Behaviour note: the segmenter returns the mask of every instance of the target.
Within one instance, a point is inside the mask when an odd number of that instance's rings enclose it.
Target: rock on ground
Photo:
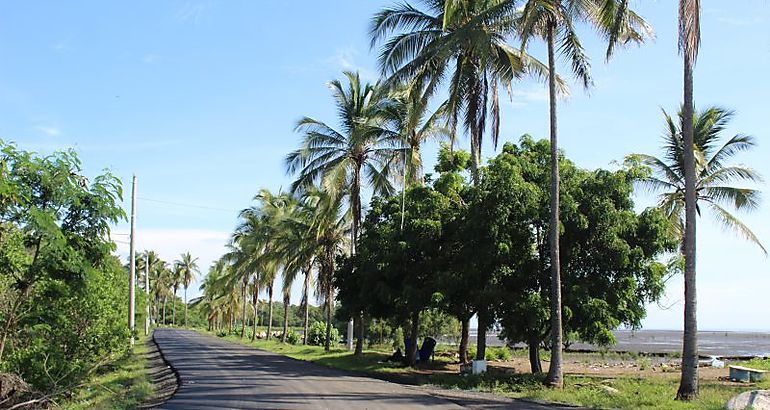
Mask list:
[[[744,409],[763,410],[770,410],[770,390],[755,390],[751,391],[745,392],[731,398],[726,404],[725,409],[730,410],[740,410]]]

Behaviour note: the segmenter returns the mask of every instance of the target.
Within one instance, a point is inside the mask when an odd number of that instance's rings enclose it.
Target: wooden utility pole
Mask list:
[[[129,325],[129,329],[131,333],[130,342],[131,346],[134,346],[135,319],[135,277],[136,272],[135,247],[135,236],[136,214],[136,175],[133,175],[132,186],[131,224],[130,239],[129,288],[129,315],[128,319]]]
[[[150,323],[150,317],[151,309],[150,305],[151,297],[150,299],[149,276],[149,251],[145,255],[145,288],[146,298],[145,331],[145,335],[149,335]]]

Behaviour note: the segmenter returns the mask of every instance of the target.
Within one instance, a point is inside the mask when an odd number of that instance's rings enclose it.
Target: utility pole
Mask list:
[[[136,214],[136,175],[133,174],[132,185],[131,225],[130,238],[129,289],[129,315],[128,319],[129,325],[129,329],[131,333],[130,341],[130,345],[134,346],[135,318],[135,277],[136,271],[135,248],[135,236]]]
[[[145,282],[146,304],[145,327],[145,336],[149,334],[150,322],[150,316],[151,310],[150,303],[151,297],[150,299],[149,276],[149,251],[145,255]]]

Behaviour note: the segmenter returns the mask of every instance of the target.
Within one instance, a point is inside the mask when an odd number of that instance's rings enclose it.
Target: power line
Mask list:
[[[165,204],[168,205],[184,207],[202,209],[218,211],[232,213],[240,213],[240,210],[236,210],[230,209],[213,207],[200,205],[190,204],[160,200],[142,197],[137,198],[143,201]]]

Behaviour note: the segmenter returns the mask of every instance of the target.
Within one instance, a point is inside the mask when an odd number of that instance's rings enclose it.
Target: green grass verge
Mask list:
[[[390,353],[385,351],[365,351],[363,358],[355,358],[350,351],[340,349],[324,352],[323,347],[283,344],[277,341],[258,340],[254,342],[234,336],[224,336],[225,340],[281,354],[290,357],[341,369],[404,377],[417,384],[438,386],[444,388],[489,392],[515,398],[570,404],[592,408],[631,409],[722,409],[729,398],[744,391],[770,388],[770,380],[751,385],[735,383],[700,380],[700,398],[690,402],[680,402],[674,400],[678,386],[678,377],[652,377],[648,378],[622,377],[608,379],[592,377],[565,376],[565,389],[557,390],[543,387],[543,375],[521,374],[510,374],[491,371],[487,374],[475,376],[462,376],[453,372],[432,373],[423,369],[402,368],[390,363],[379,363]],[[740,364],[751,367],[770,370],[770,360],[754,360]],[[434,367],[441,368],[447,362],[438,362]],[[202,331],[210,336],[215,333]]]
[[[59,403],[63,409],[72,410],[115,409],[134,409],[141,403],[148,399],[153,392],[153,388],[148,375],[146,356],[148,352],[146,343],[147,337],[142,336],[137,340],[133,349],[120,356],[114,361],[98,371],[81,387],[76,390],[70,398],[63,402]]]

